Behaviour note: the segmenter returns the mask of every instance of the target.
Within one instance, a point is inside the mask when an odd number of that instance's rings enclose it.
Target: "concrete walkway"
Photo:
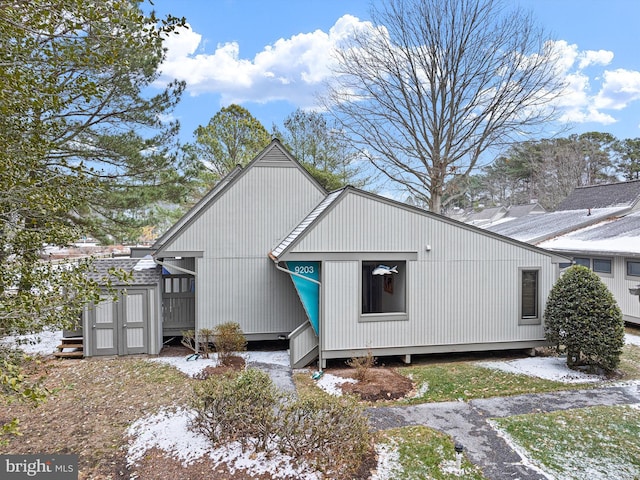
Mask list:
[[[606,406],[632,404],[640,404],[640,382],[629,383],[594,389],[568,391],[540,394],[529,394],[517,396],[474,400],[467,402],[444,402],[402,407],[387,407],[371,408],[367,410],[372,426],[378,430],[411,425],[424,425],[446,433],[465,447],[466,454],[470,461],[479,466],[487,478],[494,480],[522,480],[545,479],[549,477],[522,463],[522,459],[496,432],[487,421],[492,418],[497,418],[529,413],[539,413],[601,405]]]

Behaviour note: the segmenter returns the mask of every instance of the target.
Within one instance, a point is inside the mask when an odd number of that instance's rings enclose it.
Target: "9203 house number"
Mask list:
[[[293,269],[295,273],[305,274],[311,274],[315,272],[314,266],[297,266]]]

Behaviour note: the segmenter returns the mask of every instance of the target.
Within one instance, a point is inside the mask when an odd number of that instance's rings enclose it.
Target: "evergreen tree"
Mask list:
[[[624,342],[624,324],[621,311],[610,291],[598,276],[587,267],[575,265],[565,271],[551,290],[544,313],[546,338],[558,352],[567,353],[567,364],[571,367],[582,365],[596,366],[608,371],[614,370],[619,364]]]

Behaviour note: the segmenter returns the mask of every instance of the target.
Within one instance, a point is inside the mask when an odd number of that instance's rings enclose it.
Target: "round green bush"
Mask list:
[[[561,353],[567,353],[567,364],[571,367],[582,365],[589,365],[611,371],[618,367],[624,343],[624,324],[621,311],[614,297],[599,276],[584,266],[574,265],[566,270],[553,287],[548,298],[544,314],[546,339]]]

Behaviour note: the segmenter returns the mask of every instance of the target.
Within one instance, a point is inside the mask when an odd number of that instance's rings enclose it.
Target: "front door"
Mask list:
[[[129,291],[122,290],[118,295],[118,301],[107,299],[89,310],[89,322],[92,332],[92,343],[91,354],[96,356],[105,355],[123,355],[147,353],[147,341],[149,317],[148,306],[148,294],[147,290]]]

